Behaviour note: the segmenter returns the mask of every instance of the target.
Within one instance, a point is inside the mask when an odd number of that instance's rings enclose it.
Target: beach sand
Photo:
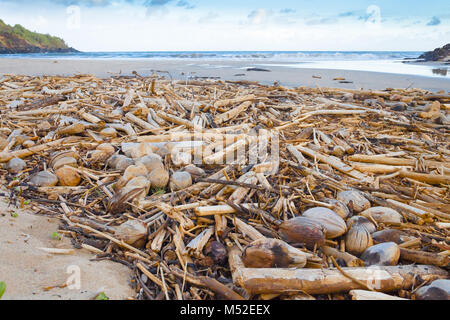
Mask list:
[[[441,90],[450,91],[450,77],[431,77],[360,71],[323,69],[295,68],[276,66],[262,66],[260,62],[253,61],[207,60],[111,60],[20,59],[0,58],[0,74],[43,75],[61,75],[67,76],[77,74],[91,74],[101,77],[108,77],[112,75],[131,75],[135,70],[139,75],[148,76],[155,72],[173,79],[187,79],[193,77],[212,77],[224,80],[236,81],[240,80],[257,81],[263,84],[270,84],[276,81],[281,85],[291,87],[301,86],[322,87],[330,87],[354,89],[418,88],[426,89],[436,92]],[[247,67],[256,67],[268,69],[272,72],[247,71]],[[340,77],[352,83],[342,83],[332,79]],[[271,62],[264,61],[265,65]]]
[[[106,260],[94,262],[89,260],[95,258],[95,254],[84,249],[78,250],[74,248],[74,254],[68,255],[49,254],[38,248],[46,248],[73,249],[73,246],[68,238],[64,237],[60,240],[52,238],[52,233],[58,231],[60,223],[58,219],[31,213],[26,210],[7,205],[8,200],[1,196],[0,201],[0,280],[6,284],[6,290],[2,298],[4,300],[15,300],[19,299],[32,300],[86,300],[93,299],[99,292],[104,292],[109,299],[122,300],[136,295],[130,285],[131,271],[124,265]],[[64,285],[69,277],[76,273],[67,273],[69,266],[79,267],[80,283],[80,289],[59,288],[58,286]],[[12,213],[17,213],[16,217],[12,217]],[[54,287],[49,290],[44,289]]]

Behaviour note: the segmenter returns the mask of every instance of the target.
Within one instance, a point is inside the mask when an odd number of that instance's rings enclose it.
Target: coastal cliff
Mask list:
[[[436,61],[449,62],[450,60],[450,43],[440,48],[436,48],[435,50],[427,52],[418,57],[420,58],[418,59],[422,59],[425,61]]]
[[[6,24],[0,19],[0,54],[32,53],[43,53],[47,52],[54,53],[61,53],[76,52],[78,51],[70,47],[60,38],[52,36],[46,34],[42,34],[30,31],[20,25],[11,26]]]

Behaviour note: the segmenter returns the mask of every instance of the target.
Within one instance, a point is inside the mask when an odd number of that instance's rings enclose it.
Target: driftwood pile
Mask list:
[[[443,92],[436,94],[419,89],[373,91],[298,87],[266,86],[251,82],[231,82],[204,80],[175,81],[156,76],[143,76],[100,78],[87,75],[71,77],[32,77],[5,75],[0,80],[0,159],[3,185],[9,189],[11,204],[32,209],[37,213],[60,217],[62,222],[60,233],[72,239],[75,248],[84,248],[96,254],[95,260],[108,259],[127,265],[134,271],[133,285],[139,299],[443,299],[449,298],[450,158],[449,124],[450,94]]]

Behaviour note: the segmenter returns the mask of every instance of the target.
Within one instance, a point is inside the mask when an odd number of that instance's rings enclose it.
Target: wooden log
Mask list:
[[[407,299],[401,298],[399,297],[386,294],[378,292],[363,290],[352,290],[348,293],[352,296],[352,300],[409,300]]]
[[[289,292],[300,291],[310,294],[328,294],[342,292],[346,292],[356,289],[363,289],[363,286],[357,282],[344,275],[338,270],[334,268],[328,269],[296,269],[274,268],[245,268],[240,258],[240,253],[239,249],[233,246],[229,252],[229,262],[235,284],[245,289],[252,294],[289,293]],[[425,281],[440,279],[444,279],[448,277],[448,271],[435,266],[421,265],[404,265],[402,266],[382,266],[363,268],[342,268],[343,271],[352,278],[367,284],[380,292],[392,292],[401,289],[406,290],[417,284],[416,281],[418,277]]]
[[[340,160],[339,158],[332,156],[327,156],[308,148],[300,146],[295,146],[296,149],[305,154],[324,163],[328,164],[334,168],[362,182],[371,183],[373,182],[373,178],[370,177],[354,169]]]
[[[130,121],[145,129],[149,130],[158,129],[158,127],[156,127],[145,121],[137,117],[133,114],[131,112],[127,112],[129,113],[126,113],[125,118]]]
[[[440,255],[435,253],[423,251],[408,249],[404,248],[400,248],[400,259],[409,261],[420,264],[440,266],[441,267],[445,267],[449,266],[450,262],[450,257],[444,255]]]
[[[214,107],[217,108],[225,107],[232,104],[238,103],[242,103],[248,101],[252,101],[256,99],[256,96],[252,94],[251,95],[247,95],[245,96],[239,97],[232,99],[226,99],[217,101],[214,103]]]
[[[324,254],[328,256],[332,256],[337,259],[341,259],[345,261],[347,267],[362,267],[364,266],[364,262],[360,259],[346,252],[342,252],[334,248],[327,246],[326,246],[321,247],[321,248]]]
[[[402,177],[406,177],[415,180],[422,182],[423,182],[434,185],[435,184],[449,184],[450,182],[450,175],[427,174],[423,173],[418,173],[409,171],[402,169],[404,170],[401,170],[399,175]]]
[[[57,140],[34,146],[27,149],[19,150],[11,152],[0,152],[0,162],[6,162],[14,158],[24,158],[33,154],[50,149],[55,147],[59,147],[64,145],[73,143],[76,141],[71,137],[67,138],[64,138]]]
[[[415,167],[418,161],[414,159],[408,159],[398,158],[385,156],[371,155],[367,155],[357,154],[348,157],[348,160],[358,162],[373,163],[389,165],[404,166],[410,166]],[[443,162],[431,160],[424,160],[424,165],[428,167],[437,168],[443,167],[450,168],[450,162]]]
[[[218,125],[228,121],[236,117],[241,113],[247,110],[248,108],[252,103],[251,101],[246,101],[241,104],[237,107],[230,110],[222,114],[217,115],[214,119],[214,122]]]

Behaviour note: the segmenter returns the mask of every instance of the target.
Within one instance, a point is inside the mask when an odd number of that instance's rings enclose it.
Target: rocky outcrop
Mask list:
[[[421,55],[418,59],[421,59],[425,61],[441,61],[446,62],[450,61],[450,43],[448,44],[447,44],[441,48],[436,48],[435,50],[427,52]]]
[[[0,19],[0,54],[32,53],[44,53],[48,52],[53,53],[59,53],[78,52],[73,48],[69,47],[62,39],[52,36],[46,34],[42,34],[30,31],[20,25],[11,26],[6,24]]]

